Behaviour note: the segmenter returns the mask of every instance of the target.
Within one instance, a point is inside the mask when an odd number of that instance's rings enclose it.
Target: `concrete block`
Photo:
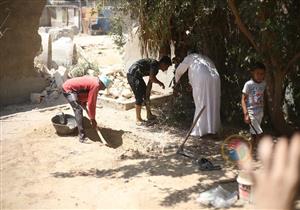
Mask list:
[[[87,69],[87,74],[91,76],[95,76],[95,71],[91,69],[89,69],[88,71]]]
[[[122,96],[128,99],[132,97],[133,95],[133,94],[130,90],[126,89],[124,89],[121,94]]]
[[[61,37],[61,38],[53,42],[52,43],[52,61],[56,62],[56,64],[66,66],[71,66],[73,61],[74,44],[72,39],[68,37]]]
[[[60,66],[56,72],[54,74],[55,81],[58,88],[61,89],[63,84],[68,78],[68,73],[66,68],[61,66]]]
[[[42,94],[38,93],[31,93],[30,95],[30,99],[32,103],[38,104],[42,102],[44,96]]]

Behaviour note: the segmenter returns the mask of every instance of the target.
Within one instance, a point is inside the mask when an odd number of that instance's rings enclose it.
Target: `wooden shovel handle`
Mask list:
[[[204,105],[198,114],[192,125],[189,130],[183,142],[180,146],[179,149],[182,149],[187,140],[196,124],[197,123],[205,108],[205,107]]]

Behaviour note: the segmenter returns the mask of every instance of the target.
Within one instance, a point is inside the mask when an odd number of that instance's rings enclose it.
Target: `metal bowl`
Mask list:
[[[57,134],[62,135],[69,135],[75,133],[77,126],[76,121],[74,116],[68,114],[64,114],[65,120],[66,120],[66,124],[62,124],[61,121],[61,116],[59,115],[55,115],[51,120],[54,127],[57,133]]]

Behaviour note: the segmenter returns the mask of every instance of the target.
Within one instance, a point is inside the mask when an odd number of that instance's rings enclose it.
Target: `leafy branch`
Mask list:
[[[256,43],[252,34],[251,33],[242,21],[238,10],[235,4],[235,0],[228,0],[228,3],[229,7],[233,14],[235,18],[235,22],[238,27],[240,30],[246,37],[251,43],[253,46],[257,51],[258,52],[260,51],[257,44]]]

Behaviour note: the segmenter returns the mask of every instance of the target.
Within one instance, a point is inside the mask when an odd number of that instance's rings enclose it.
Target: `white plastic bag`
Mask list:
[[[231,193],[223,188],[223,187],[219,185],[217,187],[204,192],[200,193],[197,199],[197,203],[198,202],[205,205],[211,205],[215,207],[216,208],[228,208],[232,205],[237,201],[237,198],[238,192],[236,191],[232,193]]]

